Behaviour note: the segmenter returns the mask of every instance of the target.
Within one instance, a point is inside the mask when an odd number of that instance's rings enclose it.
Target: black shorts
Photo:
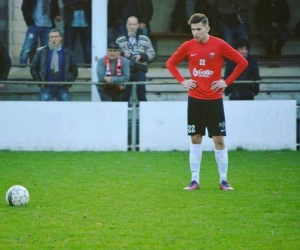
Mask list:
[[[209,100],[204,100],[188,97],[188,124],[187,129],[188,135],[197,135],[195,134],[205,135],[205,130],[207,127],[208,131],[209,137],[216,136],[226,136],[226,127],[224,110],[223,103],[223,99]]]

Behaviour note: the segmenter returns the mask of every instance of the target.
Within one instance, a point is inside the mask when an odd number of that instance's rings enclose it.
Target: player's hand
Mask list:
[[[186,88],[191,89],[195,89],[197,86],[197,84],[195,80],[189,79],[190,80],[185,80],[180,83]]]
[[[214,81],[212,84],[210,89],[214,91],[216,91],[223,88],[226,88],[227,86],[226,82],[223,80],[217,80],[219,81]]]

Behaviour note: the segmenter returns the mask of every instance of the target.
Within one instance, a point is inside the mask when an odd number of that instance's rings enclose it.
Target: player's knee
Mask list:
[[[223,136],[215,136],[217,137],[213,137],[213,139],[216,149],[219,149],[220,150],[225,148],[225,144],[224,141]]]
[[[193,144],[201,144],[202,140],[202,136],[199,134],[191,136],[192,145]]]

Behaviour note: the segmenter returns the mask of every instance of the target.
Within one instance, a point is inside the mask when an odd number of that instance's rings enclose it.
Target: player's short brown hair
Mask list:
[[[190,17],[190,18],[188,22],[189,25],[193,24],[202,23],[204,25],[209,25],[209,23],[208,19],[205,14],[200,13],[196,13],[194,14]]]

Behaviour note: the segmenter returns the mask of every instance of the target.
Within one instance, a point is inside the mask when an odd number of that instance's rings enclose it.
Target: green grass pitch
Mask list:
[[[188,163],[188,152],[18,152],[0,151],[0,193],[2,197],[0,204],[0,249],[126,249],[130,250],[157,249],[183,250],[188,249],[284,249],[293,250],[300,249],[300,153],[296,151],[238,151],[229,151],[229,181],[235,190],[231,192],[219,191],[219,178],[213,152],[203,152],[201,171],[201,189],[190,192],[181,190],[190,182],[190,173]],[[5,194],[9,187],[16,184],[23,185],[30,191],[30,201],[26,207],[11,207],[5,204]]]

